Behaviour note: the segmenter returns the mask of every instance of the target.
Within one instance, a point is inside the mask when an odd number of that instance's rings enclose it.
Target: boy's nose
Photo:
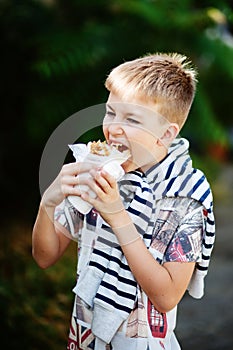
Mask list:
[[[118,122],[113,122],[109,124],[108,127],[109,133],[113,134],[112,135],[116,134],[117,135],[122,134],[124,132],[122,126],[123,125]]]

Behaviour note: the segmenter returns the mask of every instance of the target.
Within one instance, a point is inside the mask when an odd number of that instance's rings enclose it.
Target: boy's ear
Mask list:
[[[169,147],[169,146],[176,137],[178,134],[180,130],[178,124],[174,123],[170,123],[168,127],[163,134],[158,140],[158,145],[162,146]]]

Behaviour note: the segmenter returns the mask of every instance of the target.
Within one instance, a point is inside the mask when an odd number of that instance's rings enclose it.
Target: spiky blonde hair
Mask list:
[[[176,53],[157,53],[147,55],[143,57],[121,64],[112,70],[106,80],[105,85],[108,90],[118,95],[123,100],[129,101],[134,98],[141,98],[160,104],[160,109],[158,112],[171,122],[176,122],[181,128],[187,117],[195,95],[197,76],[197,72],[192,66],[190,61],[188,61],[186,56]]]

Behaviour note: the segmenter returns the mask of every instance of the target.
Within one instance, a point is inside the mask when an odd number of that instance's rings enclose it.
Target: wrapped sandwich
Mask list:
[[[124,171],[120,164],[124,163],[130,156],[130,151],[121,145],[108,145],[105,140],[104,142],[98,141],[94,141],[87,144],[77,144],[69,145],[69,148],[72,150],[75,160],[79,162],[92,162],[105,170],[113,176],[114,176],[117,181],[124,175]],[[84,201],[81,197],[77,196],[69,196],[68,199],[73,206],[81,213],[86,214],[91,210],[92,206],[88,203]],[[80,189],[88,193],[95,198],[96,194],[90,190],[88,186],[84,185],[78,185]]]

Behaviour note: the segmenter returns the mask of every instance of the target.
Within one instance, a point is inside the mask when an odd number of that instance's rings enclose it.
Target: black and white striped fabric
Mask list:
[[[200,262],[196,264],[196,268],[189,286],[189,294],[195,298],[201,298],[204,293],[204,278],[208,271],[209,263],[215,240],[215,222],[213,208],[213,198],[210,186],[203,172],[192,167],[192,161],[188,153],[189,143],[186,139],[182,138],[175,140],[171,146],[168,155],[160,164],[156,164],[153,168],[149,169],[146,175],[148,182],[156,195],[156,200],[166,197],[186,197],[195,199],[202,204],[206,212],[204,224],[204,233],[202,245],[202,258]]]
[[[149,248],[156,217],[156,203],[164,197],[188,197],[199,201],[205,209],[207,214],[204,224],[204,231],[202,255],[202,260],[198,263],[189,288],[189,293],[194,297],[198,298],[203,295],[204,277],[207,273],[215,236],[215,231],[212,196],[210,187],[203,173],[192,167],[192,162],[188,153],[189,143],[184,139],[176,139],[170,148],[166,158],[143,174],[137,171],[126,174],[119,183],[120,194],[131,217],[147,248]],[[81,299],[87,303],[93,310],[92,333],[105,342],[109,343],[119,327],[133,309],[137,296],[137,285],[115,236],[111,229],[103,222],[98,229],[98,237],[91,256],[89,264],[80,276],[75,291]]]
[[[104,342],[109,343],[119,327],[133,309],[137,296],[137,284],[128,265],[127,261],[111,228],[103,222],[100,228],[98,226],[98,234],[89,264],[79,277],[77,284],[74,290],[77,295],[87,304],[93,309],[92,331],[94,335],[103,340]],[[133,172],[125,175],[123,179],[120,183],[120,192],[126,207],[132,219],[146,246],[149,248],[151,241],[154,224],[155,206],[155,201],[152,191],[145,180],[145,176],[140,172]]]

